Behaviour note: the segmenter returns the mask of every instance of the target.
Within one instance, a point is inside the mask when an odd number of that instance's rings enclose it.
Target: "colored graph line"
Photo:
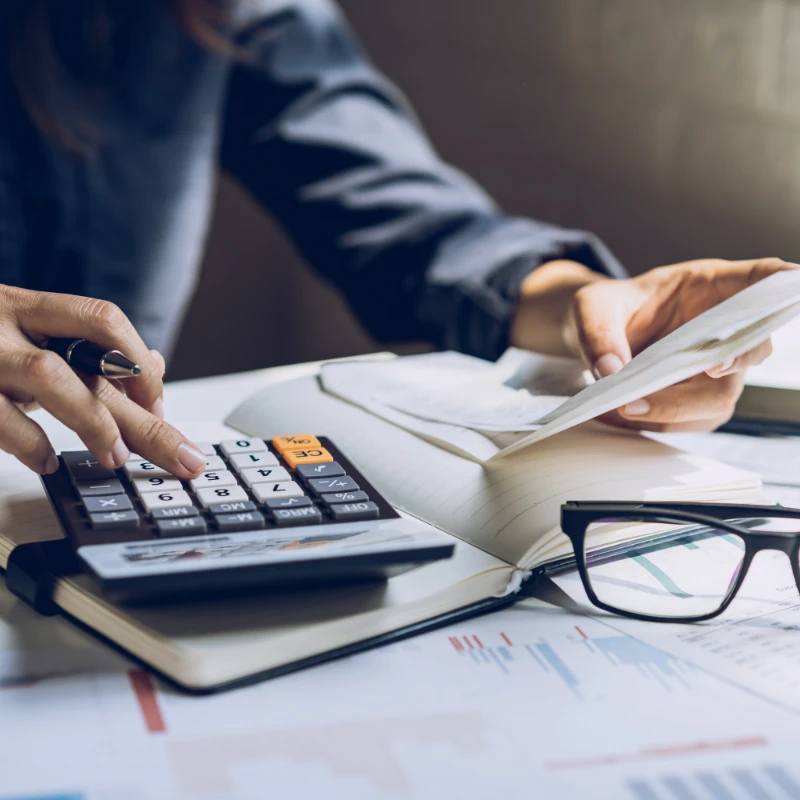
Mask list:
[[[687,599],[693,596],[682,590],[668,575],[645,556],[640,554],[629,556],[633,560],[651,574],[670,594],[681,599]]]
[[[688,744],[666,746],[659,748],[646,748],[633,753],[608,755],[581,759],[553,761],[546,764],[546,768],[554,770],[599,766],[619,763],[721,751],[746,749],[765,746],[769,743],[762,737],[750,737],[724,741],[708,742],[700,742]]]
[[[85,800],[85,796],[82,794],[62,794],[32,795],[19,796],[17,795],[9,797],[5,796],[0,797],[0,800]]]
[[[148,733],[162,733],[166,732],[166,725],[159,704],[155,687],[151,678],[144,670],[130,670],[128,676],[141,711]]]

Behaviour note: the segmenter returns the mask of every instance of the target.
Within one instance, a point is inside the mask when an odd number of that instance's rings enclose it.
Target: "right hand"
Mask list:
[[[59,467],[55,452],[43,429],[25,414],[25,410],[39,405],[80,436],[88,450],[104,466],[115,469],[125,464],[132,450],[183,480],[198,476],[205,468],[206,458],[191,442],[163,420],[163,357],[148,349],[119,307],[105,301],[70,295],[39,292],[0,285],[0,448],[18,458],[24,465],[39,473],[50,474]],[[101,377],[79,376],[58,354],[42,349],[50,337],[85,338],[109,350],[120,350],[142,367],[142,375],[114,384]]]

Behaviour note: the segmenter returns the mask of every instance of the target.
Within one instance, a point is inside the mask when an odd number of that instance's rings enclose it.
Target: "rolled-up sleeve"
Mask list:
[[[614,276],[624,271],[604,245],[593,234],[505,216],[474,182],[439,159],[402,96],[366,59],[338,9],[326,0],[300,0],[271,10],[265,7],[244,29],[239,39],[244,54],[232,69],[222,139],[222,165],[279,220],[304,258],[343,291],[357,315],[374,336],[382,341],[422,340],[493,360],[507,347],[508,330],[522,280],[538,264],[565,257]]]

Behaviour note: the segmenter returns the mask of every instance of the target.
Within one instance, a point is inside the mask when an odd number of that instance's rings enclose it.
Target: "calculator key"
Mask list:
[[[330,513],[335,521],[345,521],[379,517],[379,512],[378,506],[373,502],[357,502],[359,503],[336,504],[330,506]]]
[[[304,496],[303,489],[296,483],[292,481],[286,482],[262,484],[255,484],[252,488],[253,494],[260,503],[265,504],[269,499],[296,497],[300,497]]]
[[[324,447],[315,448],[293,449],[287,450],[282,453],[284,459],[291,468],[296,468],[300,465],[307,464],[307,465],[320,464],[328,462],[333,462],[333,456]]]
[[[133,481],[150,477],[157,477],[174,478],[174,476],[163,469],[148,461],[143,461],[125,464],[125,470],[129,478]]]
[[[257,510],[257,506],[250,500],[243,501],[216,503],[212,503],[208,508],[211,514],[216,515],[253,511]]]
[[[169,507],[157,508],[152,511],[151,515],[154,520],[160,520],[181,518],[194,517],[198,516],[199,512],[197,508],[193,506],[182,506],[180,507]]]
[[[141,495],[141,501],[148,512],[163,508],[171,507],[192,506],[191,498],[184,490],[178,491],[146,492]]]
[[[283,508],[295,508],[311,506],[312,502],[311,499],[305,496],[293,496],[288,498],[276,497],[266,500],[265,504],[268,509],[273,510]]]
[[[74,483],[87,481],[106,480],[116,477],[115,472],[111,469],[102,466],[92,455],[89,451],[69,451],[60,454]]]
[[[311,464],[300,464],[297,468],[297,473],[304,479],[345,476],[345,470],[337,462],[333,461],[329,463]]]
[[[299,508],[289,508],[277,509],[273,511],[273,517],[276,524],[280,526],[308,525],[321,523],[322,519],[321,511],[313,505]]]
[[[216,449],[212,443],[208,442],[194,442],[195,446],[205,455],[211,457],[217,455]]]
[[[120,481],[114,478],[103,481],[95,481],[79,482],[74,485],[81,497],[98,496],[116,494],[124,494],[124,489]]]
[[[177,479],[154,476],[149,478],[138,479],[133,482],[135,488],[140,497],[144,492],[161,491],[179,491],[183,489],[181,482]]]
[[[321,500],[328,505],[334,504],[363,502],[369,500],[368,495],[363,491],[355,491],[351,492],[344,492],[321,494]]]
[[[318,448],[322,446],[319,441],[314,435],[307,435],[302,434],[298,435],[284,436],[273,437],[272,443],[276,450],[283,455],[286,450],[300,449],[309,447]]]
[[[203,534],[207,532],[207,522],[201,517],[195,516],[170,519],[157,519],[156,524],[161,535],[180,535]]]
[[[214,488],[230,486],[235,486],[237,482],[233,473],[223,470],[224,471],[208,472],[204,473],[199,477],[190,481],[191,488],[195,491],[207,488]]]
[[[89,514],[107,512],[133,510],[133,506],[130,499],[127,495],[96,496],[90,496],[82,498],[83,504]]]
[[[231,456],[230,459],[234,469],[238,472],[249,468],[279,466],[278,458],[272,453],[267,451],[255,453],[238,453]]]
[[[139,527],[140,517],[135,511],[130,510],[122,511],[90,514],[90,521],[92,529],[97,530],[106,530],[135,529]]]
[[[257,484],[264,483],[274,483],[287,481],[291,481],[291,476],[285,468],[281,467],[263,467],[261,468],[243,470],[240,474],[241,479],[251,488]]]
[[[266,525],[264,515],[257,511],[250,511],[231,514],[227,514],[215,516],[214,520],[220,532],[259,530],[263,529]]]
[[[238,502],[245,502],[251,500],[243,488],[239,486],[228,486],[230,487],[206,488],[198,490],[196,494],[198,499],[205,508],[217,503]]]
[[[217,455],[213,455],[211,456],[207,456],[207,460],[205,472],[220,471],[227,470],[227,466],[221,457]]]
[[[236,440],[225,440],[219,443],[224,454],[230,457],[237,453],[266,452],[268,449],[264,441],[260,439],[250,438],[244,438]]]
[[[314,493],[318,495],[326,493],[348,492],[360,490],[359,486],[353,479],[348,476],[340,476],[342,477],[322,478],[314,478],[308,479],[307,483]]]

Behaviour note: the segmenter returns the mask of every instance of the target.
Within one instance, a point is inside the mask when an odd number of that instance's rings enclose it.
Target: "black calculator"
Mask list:
[[[277,436],[269,442],[256,438],[229,439],[215,444],[197,443],[207,458],[206,472],[194,480],[184,481],[134,455],[121,470],[105,469],[88,451],[61,452],[59,471],[42,479],[51,502],[82,566],[104,592],[121,601],[258,588],[281,588],[370,579],[384,579],[428,562],[451,557],[454,547],[452,538],[421,522],[399,514],[327,437],[302,434]]]

